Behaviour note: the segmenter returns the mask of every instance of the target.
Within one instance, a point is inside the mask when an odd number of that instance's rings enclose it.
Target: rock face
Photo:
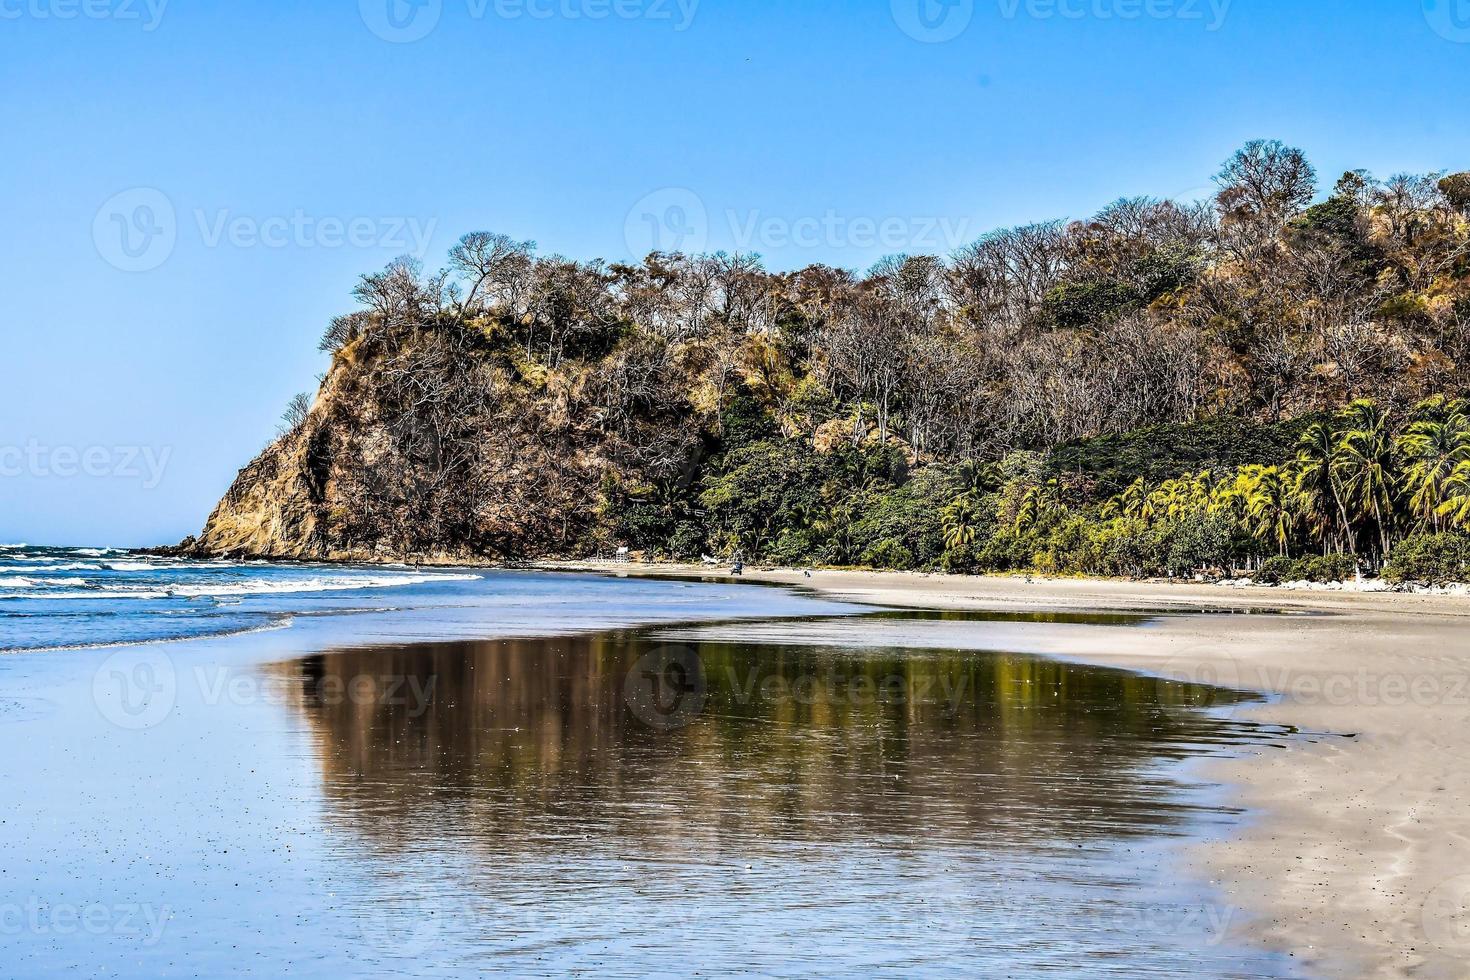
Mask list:
[[[586,392],[575,377],[550,384],[475,346],[474,338],[440,330],[419,330],[388,345],[356,342],[340,350],[309,411],[240,472],[196,539],[181,546],[186,553],[312,560],[455,562],[585,554],[608,546],[603,537],[604,488],[636,473],[647,444],[633,444],[597,405],[607,402],[606,392]],[[677,459],[683,448],[664,444],[654,456]],[[655,440],[674,438],[679,426],[657,426]]]

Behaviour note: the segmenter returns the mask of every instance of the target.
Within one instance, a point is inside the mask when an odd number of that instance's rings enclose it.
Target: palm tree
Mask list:
[[[1033,527],[1042,517],[1055,511],[1063,511],[1067,509],[1062,500],[1062,486],[1054,477],[1043,484],[1031,484],[1026,487],[1018,504],[1014,526],[1016,531],[1021,532]]]
[[[1285,555],[1295,524],[1295,501],[1291,479],[1277,467],[1265,467],[1259,471],[1247,503],[1247,515],[1252,521],[1252,532],[1257,539],[1277,546],[1278,554]]]
[[[1209,513],[1226,515],[1235,521],[1241,528],[1246,528],[1248,503],[1259,481],[1260,474],[1264,467],[1257,464],[1249,464],[1239,468],[1227,482],[1223,480],[1216,484],[1212,492]]]
[[[1422,526],[1430,526],[1437,533],[1441,528],[1440,509],[1445,500],[1446,484],[1457,467],[1470,459],[1470,420],[1463,414],[1453,411],[1430,415],[1425,409],[1431,405],[1436,408],[1446,404],[1441,397],[1424,403],[1415,411],[1421,415],[1398,440],[1398,449],[1408,461],[1404,474],[1405,489],[1410,493],[1410,508]],[[1463,403],[1451,402],[1454,406],[1463,407]]]
[[[998,490],[1004,481],[1004,476],[999,466],[992,462],[982,462],[967,460],[956,467],[954,475],[962,494],[978,496]]]
[[[1111,499],[1105,507],[1104,518],[1118,516],[1132,518],[1141,517],[1150,494],[1143,478],[1139,477],[1119,495]]]
[[[1335,523],[1345,539],[1349,554],[1356,551],[1355,533],[1345,503],[1337,463],[1342,441],[1334,424],[1330,420],[1312,423],[1301,435],[1294,464],[1295,488],[1308,517],[1323,543],[1325,553],[1327,542]]]
[[[1345,495],[1357,508],[1361,516],[1371,517],[1378,528],[1382,558],[1389,555],[1393,505],[1392,497],[1395,480],[1394,440],[1391,436],[1386,418],[1374,402],[1368,399],[1360,399],[1351,403],[1341,414],[1343,429],[1336,467],[1340,474]]]
[[[1448,516],[1454,525],[1463,529],[1470,528],[1470,461],[1460,461],[1454,468],[1444,482],[1443,491],[1443,500],[1436,510],[1438,516]]]
[[[978,512],[977,499],[973,493],[966,493],[954,499],[942,512],[945,545],[948,550],[957,551],[968,548],[975,540],[977,536]]]
[[[1190,484],[1185,479],[1174,479],[1163,482],[1150,496],[1151,513],[1173,520],[1187,512],[1190,499]]]

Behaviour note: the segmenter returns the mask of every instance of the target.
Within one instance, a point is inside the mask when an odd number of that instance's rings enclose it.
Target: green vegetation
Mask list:
[[[1062,446],[1047,454],[1014,452],[997,464],[931,465],[912,471],[890,450],[815,452],[800,439],[752,442],[711,461],[705,481],[689,490],[688,513],[702,513],[707,534],[700,547],[781,562],[978,571],[1032,570],[1045,573],[1156,576],[1252,569],[1261,581],[1341,581],[1383,566],[1398,580],[1446,581],[1463,573],[1470,540],[1458,532],[1470,525],[1470,403],[1435,395],[1412,407],[1396,424],[1375,402],[1361,398],[1335,413],[1295,426],[1296,440],[1281,451],[1283,426],[1226,427],[1240,438],[1222,438],[1219,423],[1172,427],[1165,438],[1111,438],[1088,444]],[[643,549],[678,556],[674,547],[626,522],[619,531]],[[1159,467],[1180,457],[1182,445],[1196,447],[1184,456],[1207,466],[1158,480]],[[1120,493],[1107,494],[1108,487],[1126,481]]]
[[[640,263],[583,262],[537,254],[534,244],[480,231],[463,237],[436,275],[402,259],[359,283],[360,310],[334,320],[322,344],[334,362],[315,401],[294,403],[279,441],[242,473],[198,542],[200,550],[320,557],[508,558],[608,554],[620,547],[681,560],[706,554],[794,564],[1150,575],[1257,569],[1267,576],[1323,578],[1382,568],[1409,580],[1458,574],[1458,536],[1470,523],[1470,430],[1465,402],[1436,392],[1470,392],[1470,175],[1345,175],[1319,198],[1314,171],[1297,149],[1257,140],[1224,163],[1212,203],[1120,199],[1088,219],[995,230],[948,257],[893,255],[862,274],[823,266],[769,272],[755,255],[650,254]]]

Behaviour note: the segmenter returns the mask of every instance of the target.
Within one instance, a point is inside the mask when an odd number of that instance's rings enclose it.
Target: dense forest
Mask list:
[[[950,256],[893,255],[863,273],[825,266],[770,272],[755,255],[653,253],[637,264],[574,261],[495,233],[467,234],[433,274],[406,258],[360,280],[357,310],[333,320],[322,343],[333,359],[319,394],[294,402],[279,439],[243,471],[193,547],[205,551],[293,557],[459,559],[605,554],[622,545],[655,557],[734,556],[782,563],[1154,575],[1250,567],[1258,577],[1350,577],[1358,566],[1426,580],[1463,577],[1470,506],[1470,359],[1470,174],[1343,175],[1325,191],[1302,152],[1277,142],[1253,141],[1225,161],[1208,202],[1122,198],[1090,218],[995,230]]]

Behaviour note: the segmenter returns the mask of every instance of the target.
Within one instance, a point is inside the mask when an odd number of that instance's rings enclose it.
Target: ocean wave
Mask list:
[[[176,598],[172,593],[154,590],[146,591],[83,590],[60,590],[19,593],[0,593],[0,600],[43,600],[48,601],[75,600],[143,600]]]
[[[256,579],[222,582],[196,581],[161,581],[132,582],[122,579],[94,582],[78,577],[39,578],[20,576],[0,579],[0,588],[37,589],[33,592],[2,594],[0,599],[92,600],[113,599],[191,599],[223,596],[242,597],[397,588],[424,583],[479,580],[482,575],[434,573],[428,574],[373,575],[359,577],[331,576],[300,579]]]
[[[393,575],[355,578],[333,577],[275,581],[261,580],[231,583],[221,585],[205,583],[180,583],[167,586],[173,594],[179,596],[260,595],[334,591],[350,591],[378,588],[391,588],[440,581],[476,581],[482,576],[471,574],[444,574],[422,575]]]
[[[294,617],[290,615],[280,615],[262,624],[216,630],[203,630],[197,633],[177,636],[155,637],[131,640],[95,641],[27,647],[23,646],[9,647],[0,647],[0,655],[11,654],[61,652],[128,647],[149,646],[203,639],[216,639],[286,629],[293,624]]]

